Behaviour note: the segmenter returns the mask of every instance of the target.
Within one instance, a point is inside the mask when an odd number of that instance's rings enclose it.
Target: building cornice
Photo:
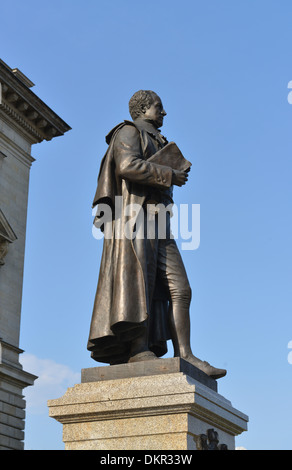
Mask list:
[[[44,140],[48,141],[55,137],[63,135],[72,128],[67,124],[30,89],[34,84],[17,69],[12,69],[0,59],[0,110],[4,113],[26,132],[29,136],[32,143],[42,142]]]

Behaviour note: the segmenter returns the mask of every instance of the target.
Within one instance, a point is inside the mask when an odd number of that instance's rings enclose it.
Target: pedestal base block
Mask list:
[[[235,448],[235,436],[246,430],[248,417],[232,407],[231,403],[215,391],[213,381],[195,368],[189,366],[179,358],[146,361],[143,366],[149,375],[141,375],[141,364],[137,363],[88,369],[82,371],[83,382],[68,389],[63,397],[48,402],[50,416],[63,424],[63,439],[66,450],[201,450],[203,443],[201,434],[207,435],[210,428],[218,433],[219,444],[226,444],[230,450]],[[113,367],[120,368],[115,380],[112,375]]]

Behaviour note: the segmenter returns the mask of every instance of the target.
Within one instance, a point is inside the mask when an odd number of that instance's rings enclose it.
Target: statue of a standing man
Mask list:
[[[107,204],[111,209],[113,215],[111,237],[105,237],[99,277],[90,330],[88,348],[96,361],[112,364],[157,359],[167,352],[166,341],[171,338],[174,349],[174,354],[188,361],[211,377],[218,379],[226,374],[225,369],[218,369],[192,355],[190,340],[190,319],[189,310],[191,299],[191,290],[183,262],[175,241],[170,235],[170,214],[166,213],[165,237],[158,237],[158,214],[152,214],[154,225],[151,236],[137,237],[129,237],[117,228],[117,209],[114,205],[118,195],[122,201],[122,219],[125,207],[140,207],[144,214],[148,214],[147,206],[159,204],[167,206],[172,202],[172,185],[181,186],[187,182],[188,172],[180,170],[174,170],[171,166],[156,164],[150,158],[168,144],[166,138],[162,136],[159,129],[166,114],[159,96],[152,91],[141,90],[135,93],[130,100],[129,109],[133,121],[125,121],[114,128],[106,137],[109,147],[102,161],[93,206]]]

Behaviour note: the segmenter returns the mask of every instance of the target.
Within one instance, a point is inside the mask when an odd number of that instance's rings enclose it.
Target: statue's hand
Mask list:
[[[184,171],[177,170],[173,170],[172,175],[172,184],[175,185],[180,186],[185,185],[188,179],[188,172]]]

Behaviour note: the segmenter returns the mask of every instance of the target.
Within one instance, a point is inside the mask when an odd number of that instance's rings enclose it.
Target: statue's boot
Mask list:
[[[214,379],[218,379],[224,377],[227,372],[225,369],[219,369],[214,367],[207,362],[201,360],[192,354],[190,342],[190,328],[189,305],[181,302],[171,303],[169,312],[171,332],[174,349],[174,356],[178,356],[192,364],[206,374]]]
[[[128,363],[138,362],[145,361],[153,360],[158,358],[153,352],[149,351],[143,351],[131,357],[128,361]]]
[[[208,362],[200,360],[200,359],[192,355],[187,356],[182,358],[187,361],[193,365],[206,374],[214,379],[218,379],[224,377],[227,373],[226,369],[222,369],[216,368],[209,364]]]

